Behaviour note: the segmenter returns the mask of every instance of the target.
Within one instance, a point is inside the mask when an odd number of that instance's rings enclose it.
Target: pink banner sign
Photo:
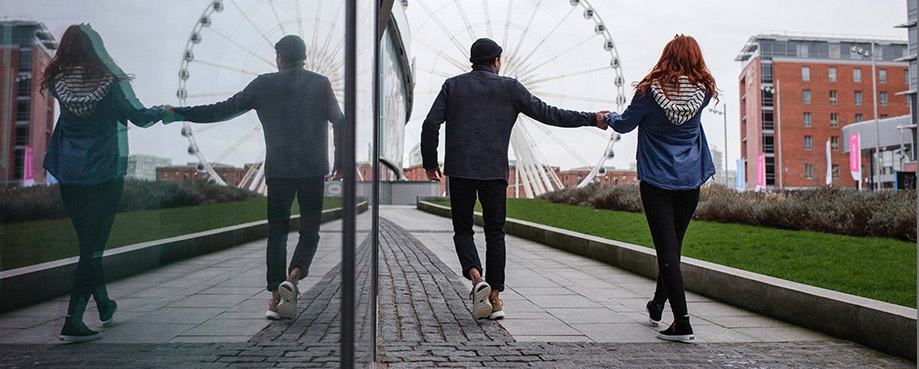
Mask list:
[[[756,183],[755,190],[759,191],[765,189],[765,165],[764,154],[758,154],[757,163],[757,178]]]
[[[856,133],[849,136],[849,166],[852,177],[855,181],[860,182],[862,177],[861,173],[861,169],[860,138],[860,134]]]
[[[33,149],[30,147],[26,147],[25,152],[24,162],[23,181],[23,186],[30,186],[34,184],[33,153]]]

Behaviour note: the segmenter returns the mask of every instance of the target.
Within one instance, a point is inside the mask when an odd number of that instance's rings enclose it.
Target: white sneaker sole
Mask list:
[[[269,310],[267,310],[265,314],[265,317],[269,319],[276,320],[278,320],[282,318],[280,314],[277,312]]]
[[[70,336],[60,335],[59,340],[66,343],[70,343],[87,342],[97,340],[101,338],[101,334],[97,334],[89,336]]]
[[[504,311],[502,310],[498,310],[500,311],[495,311],[489,314],[488,318],[491,320],[498,320],[503,319],[506,315]]]
[[[485,282],[480,282],[474,287],[472,295],[473,299],[473,317],[476,319],[480,319],[488,317],[492,312],[492,306],[489,300],[491,289],[489,285]]]
[[[661,321],[656,321],[650,318],[648,320],[648,324],[652,327],[657,327],[660,325]]]
[[[284,281],[278,288],[279,294],[281,299],[278,305],[278,312],[281,317],[287,319],[293,319],[296,317],[297,309],[297,287],[290,282]]]
[[[695,338],[693,334],[685,335],[669,335],[657,334],[657,338],[662,340],[676,342],[683,342],[687,343],[691,341]]]

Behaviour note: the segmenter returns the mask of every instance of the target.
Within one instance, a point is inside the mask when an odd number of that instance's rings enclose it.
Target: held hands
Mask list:
[[[596,127],[602,130],[606,130],[608,128],[608,124],[605,120],[605,116],[611,112],[607,110],[603,110],[596,112]]]
[[[163,123],[168,124],[180,120],[176,115],[173,106],[166,104],[155,106],[164,111],[164,115],[162,119]]]
[[[443,175],[440,169],[440,167],[436,167],[436,168],[426,170],[426,173],[429,180],[440,182]]]

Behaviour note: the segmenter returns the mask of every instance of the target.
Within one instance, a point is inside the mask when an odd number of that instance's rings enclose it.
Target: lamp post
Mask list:
[[[710,112],[718,115],[722,115],[724,119],[724,141],[725,145],[723,150],[724,162],[724,184],[727,186],[731,185],[728,182],[729,179],[728,174],[728,155],[727,146],[728,142],[727,123],[727,108],[726,104],[722,104],[722,110],[717,110],[713,107],[709,109]]]
[[[872,186],[870,190],[874,191],[876,185],[878,190],[880,189],[880,169],[881,171],[880,153],[879,130],[877,94],[876,67],[875,47],[876,45],[875,41],[871,41],[871,50],[866,50],[860,47],[851,46],[849,50],[863,56],[871,58],[872,66],[872,97],[876,139],[876,145],[874,153],[874,161],[877,173],[877,177],[874,170],[872,170],[871,177]]]
[[[774,168],[774,172],[777,177],[776,182],[778,188],[783,188],[783,171],[782,162],[781,139],[781,127],[780,104],[780,80],[776,80],[774,86],[762,86],[761,90],[774,94],[774,105],[775,135],[774,139],[775,151],[775,158],[776,162]]]

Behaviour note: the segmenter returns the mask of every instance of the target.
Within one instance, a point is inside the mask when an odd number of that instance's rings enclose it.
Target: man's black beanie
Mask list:
[[[471,55],[469,60],[474,64],[490,64],[501,55],[503,50],[497,43],[490,39],[486,38],[480,38],[473,43],[471,47],[470,54]]]
[[[284,61],[293,62],[302,61],[306,59],[306,54],[305,56],[306,48],[305,43],[299,36],[293,35],[287,35],[280,39],[274,46],[276,51]]]

